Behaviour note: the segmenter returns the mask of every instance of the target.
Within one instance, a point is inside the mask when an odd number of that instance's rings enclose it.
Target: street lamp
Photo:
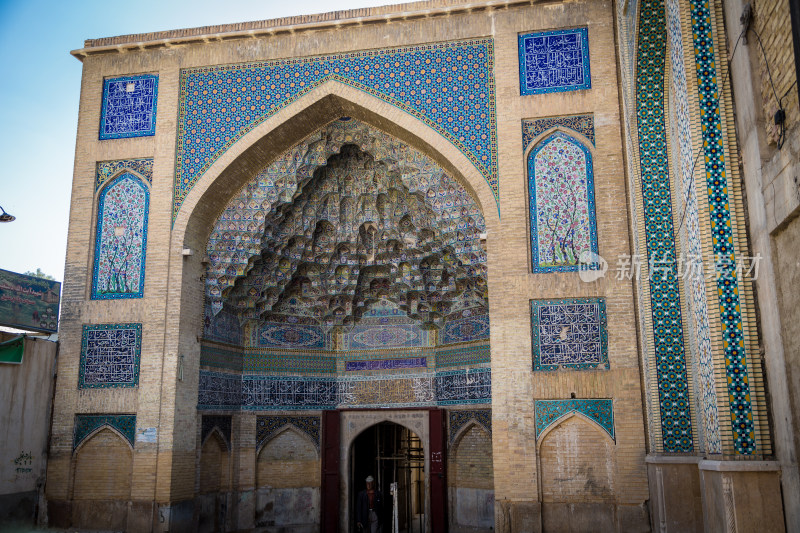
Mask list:
[[[0,212],[2,212],[2,214],[0,214],[0,222],[10,222],[14,221],[16,217],[10,214],[8,214],[0,205]]]

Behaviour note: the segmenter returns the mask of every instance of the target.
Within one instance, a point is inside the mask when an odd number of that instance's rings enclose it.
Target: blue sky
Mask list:
[[[82,64],[69,54],[70,50],[82,48],[84,39],[246,21],[398,3],[392,0],[344,0],[334,3],[317,0],[295,0],[291,2],[270,0],[191,0],[140,0],[131,3],[103,0],[42,1],[38,0],[0,0],[0,45],[4,73],[0,85],[0,159],[3,163],[0,173],[0,205],[17,219],[12,223],[0,223],[0,269],[22,272],[39,268],[61,281],[63,277]]]

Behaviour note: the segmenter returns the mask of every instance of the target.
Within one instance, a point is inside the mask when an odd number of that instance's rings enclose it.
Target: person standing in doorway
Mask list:
[[[381,529],[382,503],[380,492],[375,488],[374,479],[371,475],[366,478],[366,488],[358,493],[356,513],[357,525],[359,532],[374,533],[380,533]]]

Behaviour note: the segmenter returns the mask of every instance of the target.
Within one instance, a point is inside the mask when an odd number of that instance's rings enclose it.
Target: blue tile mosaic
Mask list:
[[[131,323],[127,324],[114,324],[84,325],[82,329],[82,338],[79,375],[79,388],[135,387],[138,383],[140,363],[142,328],[141,323]]]
[[[101,118],[99,140],[151,136],[155,134],[158,82],[158,75],[139,75],[133,76],[107,79],[104,81]]]
[[[441,344],[449,344],[475,341],[489,338],[490,334],[490,328],[489,315],[486,314],[446,321],[442,330],[442,337]]]
[[[598,244],[592,160],[591,152],[579,141],[561,132],[557,131],[537,144],[528,154],[528,178],[532,264],[532,272],[540,273],[576,271],[580,268],[598,268],[596,263],[580,264],[581,260],[586,260],[590,253],[598,254]]]
[[[73,451],[88,437],[101,427],[108,427],[117,430],[129,443],[132,447],[134,446],[136,427],[136,415],[124,414],[76,414],[73,434]]]
[[[578,90],[591,88],[590,65],[587,27],[562,30],[521,34],[518,38],[520,81],[520,94],[527,95]]]
[[[636,106],[642,191],[647,257],[674,262],[676,258],[670,177],[666,148],[667,144],[664,110],[664,82],[666,54],[666,24],[664,3],[658,0],[641,0],[640,5],[639,42],[636,60]],[[649,282],[653,327],[653,340],[655,352],[663,451],[678,453],[694,452],[694,442],[683,332],[683,325],[678,281],[672,268],[653,273]]]
[[[606,306],[604,298],[578,298],[574,299],[544,300],[531,300],[531,319],[533,362],[533,370],[586,369],[606,369],[610,366],[608,362]]]
[[[427,367],[427,357],[416,357],[414,358],[392,359],[364,360],[352,361],[345,361],[345,370],[350,371],[392,370]]]
[[[201,422],[201,442],[205,442],[207,438],[213,430],[217,429],[223,437],[223,438],[229,451],[231,448],[232,422],[232,417],[229,415],[203,415]]]
[[[371,50],[335,55],[181,70],[177,158],[173,210],[173,221],[185,197],[203,173],[235,142],[270,116],[326,81],[335,80],[364,91],[402,109],[437,131],[464,153],[482,174],[498,200],[499,192],[497,169],[495,94],[493,72],[494,51],[492,39],[476,39],[388,49]]]
[[[144,289],[145,267],[149,203],[149,189],[140,179],[130,172],[124,172],[110,182],[100,193],[96,228],[95,249],[91,299],[119,299],[142,298]]]
[[[259,330],[258,345],[264,347],[287,348],[324,349],[326,345],[324,332],[321,327],[310,325],[306,325],[286,323],[263,323]]]
[[[476,409],[472,410],[448,410],[448,441],[451,446],[461,429],[470,423],[475,422],[483,428],[491,435],[492,431],[492,413],[491,409]]]
[[[300,416],[278,415],[276,416],[258,416],[256,422],[256,448],[259,448],[268,441],[285,427],[290,426],[309,436],[319,451],[321,438],[321,421],[319,416]]]
[[[522,120],[523,151],[525,151],[534,139],[551,128],[558,127],[567,128],[581,134],[585,137],[595,146],[595,133],[593,115],[591,114],[580,115],[538,118],[534,119],[526,119]]]
[[[538,400],[534,401],[536,430],[537,438],[543,434],[546,429],[570,413],[574,412],[579,413],[594,421],[614,440],[615,436],[613,410],[613,401],[609,399],[567,399],[563,400]]]
[[[713,236],[713,250],[718,266],[717,287],[721,320],[723,325],[724,351],[734,449],[736,453],[746,455],[756,453],[756,443],[747,366],[743,324],[740,308],[739,284],[735,270],[736,261],[730,205],[732,192],[728,189],[728,180],[725,168],[725,152],[721,124],[719,92],[710,8],[707,1],[690,0],[691,15],[698,85],[701,129],[703,140],[711,229]]]

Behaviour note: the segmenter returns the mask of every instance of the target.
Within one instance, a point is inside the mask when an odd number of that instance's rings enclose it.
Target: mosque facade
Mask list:
[[[798,373],[796,260],[798,189],[798,99],[790,39],[769,38],[760,53],[748,31],[776,35],[775,13],[789,12],[789,2],[761,0],[749,11],[751,31],[736,22],[744,4],[702,0],[428,1],[394,6],[92,40],[71,53],[84,63],[46,491],[49,525],[131,531],[357,531],[357,497],[370,475],[384,497],[384,529],[396,511],[399,530],[436,532],[621,531],[785,531],[800,527],[800,482],[797,471]],[[763,74],[771,67],[785,96],[774,102]]]

